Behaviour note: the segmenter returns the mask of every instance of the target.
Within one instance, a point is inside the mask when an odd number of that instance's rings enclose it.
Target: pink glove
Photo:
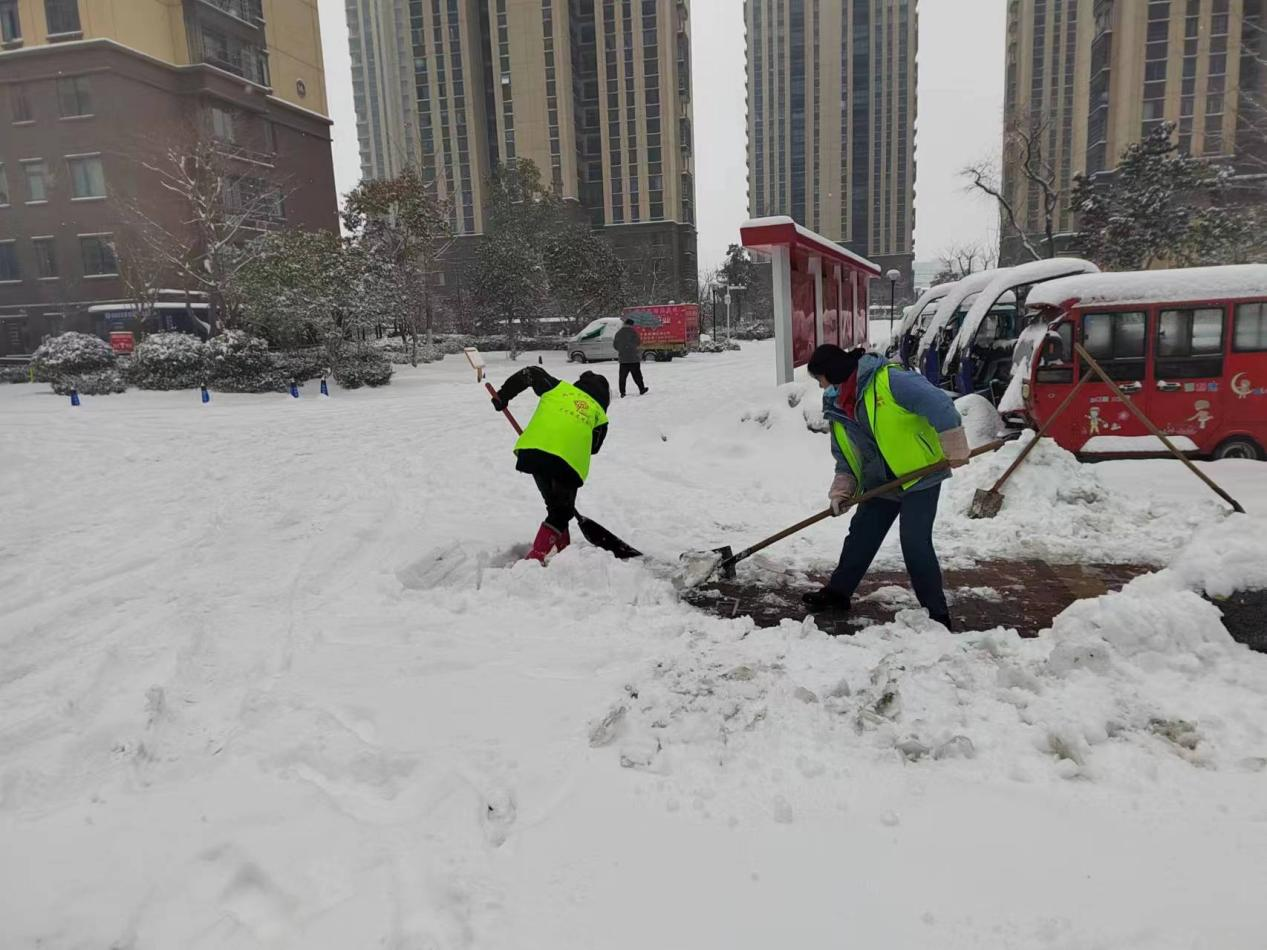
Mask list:
[[[840,516],[857,491],[857,482],[851,474],[845,473],[837,473],[834,478],[829,491],[828,496],[833,516]]]

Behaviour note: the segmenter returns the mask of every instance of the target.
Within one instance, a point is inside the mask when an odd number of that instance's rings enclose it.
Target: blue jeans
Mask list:
[[[941,484],[929,488],[904,494],[898,499],[877,499],[863,503],[854,512],[838,565],[828,583],[829,588],[846,597],[851,597],[866,573],[894,521],[900,519],[900,541],[905,564],[917,599],[933,618],[948,617],[941,570],[932,541],[932,529],[935,520]]]

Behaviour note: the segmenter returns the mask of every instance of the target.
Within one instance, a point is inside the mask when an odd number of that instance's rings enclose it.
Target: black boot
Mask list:
[[[955,627],[952,619],[948,614],[936,616],[930,615],[932,620],[943,625],[950,632],[955,632]]]
[[[802,597],[803,603],[812,610],[821,611],[830,610],[840,612],[848,612],[850,608],[850,597],[828,587],[823,587],[821,590],[805,593]]]

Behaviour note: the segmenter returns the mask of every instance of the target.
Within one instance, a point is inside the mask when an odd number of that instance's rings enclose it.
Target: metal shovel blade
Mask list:
[[[697,587],[706,582],[720,569],[728,576],[734,575],[733,558],[733,551],[729,545],[714,550],[685,552],[680,557],[681,567],[673,582],[680,589],[688,589]]]
[[[977,489],[968,513],[969,517],[975,519],[991,519],[999,514],[1005,497],[1001,492],[982,489]]]

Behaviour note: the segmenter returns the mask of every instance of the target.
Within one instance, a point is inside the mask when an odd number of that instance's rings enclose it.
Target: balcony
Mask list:
[[[209,6],[251,26],[256,26],[263,22],[262,0],[199,0],[202,4]]]

